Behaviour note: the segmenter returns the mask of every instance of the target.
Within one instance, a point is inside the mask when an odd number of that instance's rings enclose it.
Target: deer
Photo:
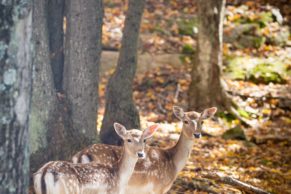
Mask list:
[[[133,194],[138,192],[140,194],[163,194],[169,191],[178,174],[185,166],[191,152],[193,144],[193,140],[201,137],[203,120],[210,118],[216,113],[217,109],[216,107],[208,108],[200,113],[194,111],[186,112],[180,107],[174,105],[173,110],[174,115],[183,123],[181,133],[178,142],[172,147],[164,149],[155,147],[148,146],[144,149],[148,156],[143,160],[138,160],[131,178],[130,179],[126,188],[126,194]],[[79,152],[72,158],[73,162],[80,162],[84,163],[93,162],[112,164],[120,157],[120,147],[101,144],[95,144]]]
[[[129,134],[125,127],[118,123],[114,123],[114,128],[116,132],[123,141],[123,145],[119,153],[120,157],[114,164],[108,165],[94,162],[82,164],[82,163],[75,164],[67,161],[52,161],[45,164],[33,175],[34,181],[34,187],[36,194],[111,194],[124,194],[126,185],[134,170],[135,165],[138,159],[145,159],[145,154],[144,150],[145,144],[145,140],[150,138],[158,128],[157,124],[153,125],[142,131],[133,128]]]

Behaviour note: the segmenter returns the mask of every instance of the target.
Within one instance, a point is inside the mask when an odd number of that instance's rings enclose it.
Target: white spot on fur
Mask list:
[[[86,155],[82,155],[81,158],[81,163],[85,164],[90,162],[90,160],[88,156]]]
[[[72,161],[74,164],[78,163],[78,157],[77,156],[73,156]]]

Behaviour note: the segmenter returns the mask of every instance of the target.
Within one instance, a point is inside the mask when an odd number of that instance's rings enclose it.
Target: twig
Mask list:
[[[161,98],[160,99],[165,101],[166,102],[171,102],[171,101],[167,99],[167,98],[160,94],[157,94],[157,97]]]
[[[165,114],[167,112],[162,106],[160,102],[158,100],[157,104],[160,111]]]
[[[179,95],[181,88],[179,83],[178,82],[177,86],[174,97],[174,102],[177,102],[178,100]]]
[[[221,176],[217,174],[213,173],[208,173],[210,174],[202,175],[206,178],[213,179],[220,182],[233,186],[248,193],[255,194],[270,194],[270,193],[259,188],[246,183],[238,180],[234,178],[227,176]]]

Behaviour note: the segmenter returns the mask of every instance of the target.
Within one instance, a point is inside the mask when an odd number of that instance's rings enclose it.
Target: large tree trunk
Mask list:
[[[52,146],[51,138],[55,136],[57,138],[62,138],[62,136],[58,137],[58,134],[53,134],[54,126],[51,126],[59,120],[55,120],[58,106],[58,100],[55,92],[53,75],[51,65],[51,61],[49,45],[48,26],[48,0],[34,0],[33,13],[33,36],[35,48],[35,54],[33,63],[34,67],[33,76],[33,89],[32,100],[29,129],[30,141],[30,151],[31,155],[30,160],[31,166],[30,171],[34,172],[44,163],[54,158],[59,158],[55,155],[62,155],[61,150],[55,150],[61,145],[56,145]]]
[[[48,25],[49,41],[50,55],[52,70],[53,71],[54,85],[57,91],[61,91],[63,90],[62,85],[64,61],[64,35],[63,24],[64,12],[65,0],[49,0],[48,3]]]
[[[36,53],[34,61],[34,65],[35,69],[34,73],[33,92],[30,132],[31,162],[31,171],[34,172],[44,163],[50,160],[60,160],[67,159],[75,152],[81,148],[91,143],[91,141],[95,136],[89,138],[74,126],[72,120],[71,113],[72,108],[76,110],[79,108],[71,107],[66,98],[61,93],[57,93],[58,87],[62,85],[62,84],[58,82],[62,80],[62,75],[53,73],[54,68],[53,65],[54,61],[57,61],[59,65],[62,65],[60,61],[54,59],[50,53],[51,52],[62,45],[55,42],[61,39],[62,30],[55,29],[56,35],[51,30],[49,34],[48,28],[53,26],[49,23],[56,23],[55,28],[62,28],[63,17],[59,16],[50,17],[49,13],[52,12],[53,8],[48,9],[48,6],[58,6],[59,4],[51,2],[52,4],[48,5],[48,0],[34,0],[33,19],[34,37]],[[96,123],[96,110],[93,115],[85,115],[81,118],[85,121],[91,121],[92,123]],[[92,97],[93,101],[97,98],[96,93],[97,87],[88,87],[84,86],[81,88],[86,88],[96,95]],[[74,74],[68,79],[75,80],[79,80],[78,74]],[[87,130],[92,131],[91,135],[97,130],[93,127]],[[96,14],[96,9],[92,10],[88,10],[92,14]],[[84,74],[85,79],[90,79],[89,75]],[[89,103],[90,101],[90,96],[86,98]],[[58,73],[60,67],[56,67]],[[96,78],[98,73],[94,71]],[[56,13],[59,8],[56,7]],[[97,68],[97,64],[93,64]],[[56,76],[60,78],[54,79]],[[62,20],[60,21],[53,21],[55,20]]]
[[[34,64],[33,89],[32,101],[29,131],[30,129],[30,139],[31,167],[31,171],[33,172],[38,169],[40,165],[49,160],[50,156],[46,153],[50,146],[47,140],[47,134],[49,133],[50,127],[49,121],[53,116],[57,101],[55,92],[54,88],[52,72],[50,64],[49,47],[48,39],[47,16],[47,0],[33,0],[33,36],[35,48]]]
[[[127,129],[134,128],[139,128],[140,126],[139,114],[134,104],[132,95],[133,91],[133,80],[135,75],[137,64],[137,51],[139,32],[141,21],[145,3],[145,0],[129,0],[128,10],[123,33],[122,44],[118,61],[117,67],[113,75],[110,79],[106,91],[106,107],[101,129],[100,138],[103,143],[120,145],[121,141],[117,134],[114,132],[113,123],[115,122],[119,122],[126,126]]]
[[[197,9],[198,9],[199,33],[198,31],[197,54],[196,59],[193,65],[191,74],[192,78],[189,91],[189,109],[202,110],[208,107],[213,106],[224,107],[227,100],[226,95],[222,86],[221,81],[222,50],[222,43],[224,10],[225,0],[207,0],[209,1],[198,0]]]
[[[26,1],[5,1],[0,3],[0,13],[1,17],[0,26],[0,40],[1,44],[0,53],[0,126],[0,159],[1,163],[0,168],[0,194],[24,194],[28,193],[29,171],[28,131],[28,117],[30,109],[32,73],[32,50],[31,37],[32,33],[31,22],[32,17],[31,12],[31,2],[28,0]]]
[[[65,94],[67,95],[71,108],[71,116],[74,128],[80,131],[88,140],[87,145],[95,141],[96,141],[97,135],[96,122],[97,118],[98,90],[98,77],[100,61],[101,49],[102,17],[103,15],[102,0],[70,0],[66,2],[67,28],[66,35],[64,85]]]

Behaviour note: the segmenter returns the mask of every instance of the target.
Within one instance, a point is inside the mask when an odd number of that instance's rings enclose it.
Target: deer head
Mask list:
[[[192,139],[193,137],[198,138],[202,137],[201,136],[202,127],[203,123],[203,120],[207,119],[211,117],[216,113],[217,109],[216,107],[209,108],[205,109],[202,113],[199,113],[194,111],[188,112],[184,112],[184,111],[181,107],[175,106],[173,107],[173,111],[176,117],[183,122],[183,129],[182,133],[187,137]]]
[[[146,155],[144,151],[145,144],[146,140],[150,138],[159,127],[157,124],[155,124],[149,127],[143,131],[138,130],[134,129],[130,130],[130,132],[126,130],[126,128],[122,125],[118,123],[114,123],[114,128],[117,134],[122,138],[124,142],[124,146],[125,150],[123,150],[132,156],[135,157],[142,159],[145,158]]]

